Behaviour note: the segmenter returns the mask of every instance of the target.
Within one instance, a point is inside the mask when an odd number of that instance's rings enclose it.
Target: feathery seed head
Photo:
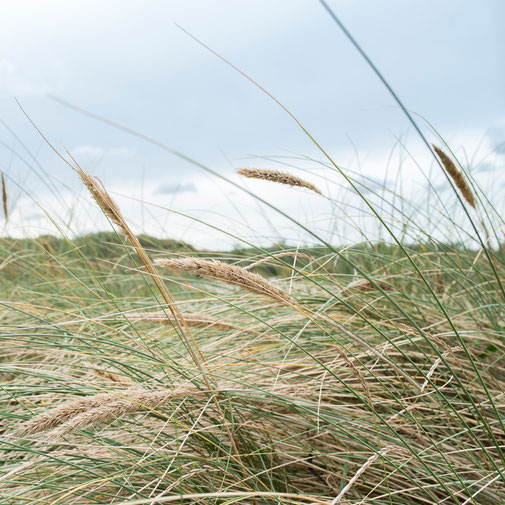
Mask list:
[[[132,234],[123,218],[118,206],[106,190],[99,179],[91,176],[79,167],[77,167],[77,172],[92,195],[98,204],[113,223],[117,225],[120,230],[126,237],[130,237]]]
[[[291,304],[295,303],[293,298],[278,288],[269,283],[266,279],[259,275],[248,271],[238,266],[228,264],[217,260],[209,261],[190,257],[185,258],[171,259],[157,258],[154,263],[159,266],[174,269],[179,269],[204,278],[221,281],[221,282],[239,287],[247,291],[269,297],[285,303]]]
[[[7,193],[5,179],[4,174],[5,173],[1,172],[2,196],[3,208],[5,220],[7,221],[8,217],[7,197]]]
[[[315,186],[309,182],[291,174],[277,170],[267,169],[257,169],[239,168],[237,173],[245,177],[250,178],[261,179],[286,185],[306,188],[318,194],[322,195],[321,191]]]
[[[471,190],[469,185],[464,176],[447,154],[438,147],[432,144],[432,146],[449,176],[452,178],[455,184],[464,198],[471,207],[475,209],[475,205],[476,207],[474,196]]]

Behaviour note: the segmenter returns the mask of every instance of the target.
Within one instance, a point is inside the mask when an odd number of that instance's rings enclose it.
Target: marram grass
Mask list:
[[[354,267],[350,271],[327,249],[297,251],[305,263],[293,266],[295,252],[264,253],[264,258],[242,259],[240,268],[224,255],[221,262],[180,257],[159,249],[155,280],[164,280],[205,361],[205,376],[191,356],[162,297],[157,303],[153,283],[128,266],[129,259],[102,262],[100,256],[81,257],[79,245],[40,247],[19,254],[20,241],[2,241],[2,256],[15,258],[2,269],[2,383],[3,462],[0,468],[0,503],[45,504],[251,503],[500,504],[505,502],[503,471],[505,396],[503,302],[491,269],[480,251],[435,243],[407,247],[423,277],[430,283],[450,322],[398,248],[383,244],[348,247],[344,257]],[[337,328],[341,326],[382,353],[412,379],[412,383]],[[273,268],[281,260],[275,280],[252,272],[246,267]],[[325,315],[314,321],[284,301],[287,296],[308,313]],[[503,275],[503,259],[500,252],[494,252],[499,275]],[[233,321],[233,327],[218,326],[222,322]],[[356,267],[369,277],[360,279]]]
[[[137,237],[101,183],[76,167],[81,178],[126,243],[103,234],[70,240],[47,237],[31,240],[0,239],[0,297],[2,462],[0,466],[0,504],[156,504],[160,503],[329,504],[505,504],[505,370],[505,307],[500,284],[505,276],[503,249],[496,235],[491,264],[482,250],[459,243],[441,243],[427,233],[420,239],[415,220],[392,206],[381,208],[381,219],[393,223],[403,218],[401,230],[408,239],[394,243],[370,241],[345,247],[327,245],[292,248],[253,248],[220,254],[214,261],[200,258],[196,250],[174,243],[167,249],[164,242]],[[493,209],[482,209],[492,231],[503,228],[501,218]],[[438,217],[463,234],[450,213]],[[416,203],[401,201],[402,210]]]

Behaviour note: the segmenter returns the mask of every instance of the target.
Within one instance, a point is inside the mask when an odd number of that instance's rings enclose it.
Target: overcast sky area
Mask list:
[[[27,119],[14,99],[58,151],[69,151],[86,171],[101,178],[137,231],[186,240],[201,247],[223,248],[238,242],[236,235],[254,242],[259,236],[268,241],[287,234],[296,242],[306,240],[306,235],[269,207],[262,207],[244,192],[199,167],[156,146],[61,105],[50,97],[54,96],[155,139],[255,193],[306,224],[339,238],[347,233],[342,221],[366,228],[366,219],[357,215],[344,178],[324,166],[325,159],[292,118],[267,95],[180,29],[177,24],[253,78],[288,108],[343,169],[382,184],[400,184],[414,195],[427,185],[427,176],[434,185],[443,184],[430,156],[382,84],[316,0],[137,0],[3,0],[0,21],[0,169],[7,175],[10,221],[0,221],[0,234],[19,236],[58,232],[49,217],[69,235],[109,228],[85,192],[75,173],[48,146]],[[428,120],[458,155],[463,165],[481,178],[479,182],[500,197],[505,160],[505,4],[502,0],[332,0],[328,2],[410,109]],[[241,181],[233,172],[238,167],[288,168],[311,181],[342,205],[301,190],[273,187],[265,182]],[[430,141],[437,138],[419,118]],[[228,234],[211,229],[207,224],[223,228]]]

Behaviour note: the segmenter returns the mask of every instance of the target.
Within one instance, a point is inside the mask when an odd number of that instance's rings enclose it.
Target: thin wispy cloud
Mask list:
[[[23,66],[9,58],[3,57],[0,60],[0,95],[9,96],[22,96],[24,97],[37,95],[42,96],[49,93],[61,93],[65,88],[65,80],[63,68],[50,59],[44,63],[48,66],[44,69],[40,69],[40,62],[32,64],[26,62]]]
[[[162,184],[155,190],[154,194],[165,194],[188,193],[193,193],[197,191],[196,185],[192,182],[183,182],[185,183],[177,182],[167,182]]]
[[[92,145],[80,145],[72,149],[72,154],[77,157],[102,158],[106,156],[125,157],[130,157],[135,155],[135,149],[127,147],[103,147]]]

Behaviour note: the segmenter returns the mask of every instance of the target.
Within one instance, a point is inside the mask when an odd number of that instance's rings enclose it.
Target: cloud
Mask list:
[[[381,179],[368,175],[362,175],[361,178],[360,184],[364,186],[368,186],[368,185],[372,184],[375,186],[371,189],[377,189],[377,185],[380,188],[388,188],[394,186],[394,181],[386,179]]]
[[[505,121],[502,120],[498,125],[490,129],[488,133],[488,136],[491,146],[495,153],[500,154],[505,154]]]
[[[505,154],[505,134],[504,137],[502,141],[497,143],[496,144],[494,147],[495,152],[499,154]]]
[[[35,213],[31,213],[24,215],[23,214],[23,219],[27,221],[34,221],[42,219],[46,217],[43,213],[37,212],[33,212]]]
[[[484,161],[477,165],[473,170],[474,173],[485,173],[492,172],[496,171],[498,167],[494,164],[490,162]],[[505,154],[505,147],[503,151]],[[501,152],[498,150],[496,150],[496,152]]]
[[[112,147],[106,148],[98,146],[90,145],[80,145],[72,149],[72,154],[77,157],[102,158],[106,156],[129,157],[133,156],[135,154],[135,150],[127,147]]]
[[[189,192],[197,192],[196,187],[193,182],[182,183],[180,182],[169,182],[161,184],[155,191],[155,194],[169,194]]]
[[[29,95],[41,95],[49,93],[57,93],[61,91],[65,88],[65,76],[60,64],[54,61],[49,58],[47,62],[47,68],[41,69],[38,63],[33,63],[26,73],[17,65],[7,58],[4,57],[0,59],[0,91],[12,95],[24,96]]]

